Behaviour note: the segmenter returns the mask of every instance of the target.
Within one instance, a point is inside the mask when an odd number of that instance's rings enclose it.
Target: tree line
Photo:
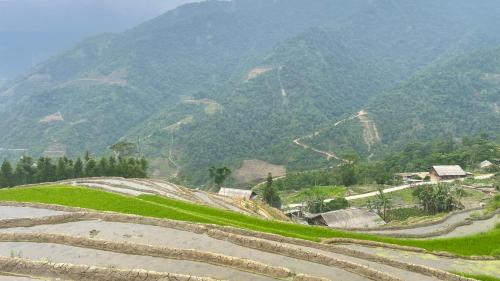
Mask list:
[[[401,183],[401,179],[395,177],[395,173],[406,172],[429,171],[433,165],[459,165],[470,170],[477,169],[479,163],[485,160],[500,159],[500,145],[496,140],[490,139],[485,133],[475,137],[464,137],[460,142],[447,138],[442,138],[427,142],[416,142],[408,144],[399,151],[394,151],[382,159],[373,161],[365,161],[353,151],[344,154],[342,158],[348,160],[338,166],[334,166],[327,169],[289,174],[284,178],[277,180],[275,185],[278,190],[298,190],[315,186],[332,186],[339,185],[348,186],[363,184],[383,184],[396,185]]]
[[[41,157],[37,160],[27,156],[22,156],[15,164],[15,168],[7,159],[3,162],[0,168],[0,188],[22,185],[46,182],[51,182],[69,179],[88,177],[93,177],[112,176],[128,178],[147,178],[148,161],[143,157],[139,158],[131,157],[113,157],[115,156],[97,158],[95,159],[86,153],[83,159],[79,157],[73,160],[66,157],[61,157],[56,160],[46,157]]]

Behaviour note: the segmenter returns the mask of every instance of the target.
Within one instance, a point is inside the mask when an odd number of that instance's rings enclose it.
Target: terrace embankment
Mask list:
[[[374,234],[396,237],[417,238],[446,237],[458,237],[471,235],[487,231],[494,229],[495,225],[500,223],[500,218],[497,213],[483,214],[483,210],[479,209],[471,209],[453,213],[440,220],[419,225],[397,227],[366,229],[365,230],[359,229],[356,230]]]
[[[220,227],[109,213],[86,212],[80,209],[53,206],[50,208],[65,212],[80,211],[75,213],[57,215],[52,217],[9,220],[9,225],[0,223],[3,227],[0,231],[1,242],[0,254],[27,257],[33,260],[44,258],[57,262],[66,262],[127,270],[137,268],[155,271],[213,277],[218,279],[239,280],[271,280],[275,279],[314,280],[326,279],[343,280],[466,280],[440,270],[423,271],[420,267],[407,263],[399,262],[368,253],[354,251],[349,248],[338,247],[268,234],[259,233],[226,227]],[[37,204],[18,204],[33,207]],[[166,268],[165,263],[176,266]],[[175,249],[175,255],[167,250]],[[232,272],[228,276],[220,272]],[[16,221],[21,224],[16,228]],[[94,259],[98,256],[104,258]]]
[[[237,212],[245,214],[260,216],[266,218],[270,218],[283,220],[287,220],[286,216],[279,211],[271,212],[257,202],[253,202],[246,200],[232,198],[219,195],[214,193],[186,188],[175,184],[159,180],[141,179],[106,178],[89,178],[85,179],[78,179],[59,182],[62,184],[67,184],[77,186],[83,186],[96,189],[133,196],[146,195],[158,195],[174,199],[198,204],[202,204],[218,208]]]

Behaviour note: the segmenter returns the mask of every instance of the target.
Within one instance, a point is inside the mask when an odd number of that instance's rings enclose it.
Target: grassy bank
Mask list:
[[[500,281],[500,279],[492,276],[482,275],[475,275],[463,273],[456,273],[454,274],[460,275],[464,277],[471,278],[482,281]]]
[[[42,186],[38,187],[19,189],[8,189],[0,190],[0,201],[12,201],[42,203],[87,208],[102,211],[110,211],[129,214],[186,221],[200,223],[207,223],[237,227],[315,241],[325,238],[341,237],[377,241],[402,245],[418,247],[433,251],[445,251],[461,255],[485,255],[498,254],[500,250],[500,227],[487,233],[461,238],[426,240],[414,240],[398,239],[382,237],[336,230],[320,227],[314,227],[262,219],[237,213],[165,198],[157,196],[144,195],[137,197],[132,197],[96,190],[84,188],[61,186]]]

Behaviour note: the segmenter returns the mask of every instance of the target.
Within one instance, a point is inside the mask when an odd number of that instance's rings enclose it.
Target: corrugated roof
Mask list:
[[[481,162],[479,166],[482,168],[486,168],[491,166],[494,164],[488,160],[484,160],[486,161]]]
[[[374,227],[379,226],[385,224],[385,223],[378,214],[367,210],[355,208],[350,208],[352,209],[339,210],[320,214],[329,227],[342,228],[349,228],[370,227]]]
[[[441,166],[433,166],[433,168],[439,176],[465,176],[468,174],[458,165],[443,165]]]
[[[219,192],[218,193],[219,195],[235,198],[237,198],[252,199],[256,194],[251,190],[236,189],[228,188],[221,188]]]

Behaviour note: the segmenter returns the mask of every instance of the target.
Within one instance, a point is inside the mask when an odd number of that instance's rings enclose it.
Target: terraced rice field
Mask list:
[[[265,218],[282,219],[286,219],[286,216],[276,216],[277,213],[271,212],[263,205],[239,199],[235,199],[204,191],[190,189],[167,182],[156,180],[147,180],[143,179],[139,180],[118,178],[89,178],[61,182],[61,184],[67,184],[75,186],[82,186],[134,196],[145,195],[158,195],[178,200],[194,203],[198,203],[214,207],[250,215],[257,215]]]
[[[411,280],[419,281],[434,280],[472,280],[448,272],[463,272],[471,274],[483,274],[500,277],[500,261],[452,257],[429,253],[420,248],[404,248],[400,245],[379,243],[374,241],[348,239],[347,234],[338,232],[339,237],[328,240],[312,239],[316,235],[335,236],[336,231],[302,226],[304,236],[310,235],[311,239],[306,240],[268,233],[272,225],[283,226],[285,234],[295,230],[293,225],[280,222],[260,222],[258,218],[247,217],[236,211],[233,216],[225,212],[217,221],[212,209],[200,209],[213,223],[207,224],[197,220],[198,213],[194,209],[185,220],[178,217],[171,220],[164,218],[195,206],[184,203],[165,200],[146,192],[138,197],[116,196],[106,192],[75,188],[35,187],[0,191],[0,273],[0,280],[206,280],[300,280],[304,281],[337,280]],[[36,203],[23,203],[22,194],[30,193],[33,202],[55,195],[60,205],[48,205]],[[74,200],[88,200],[92,197],[95,202],[87,202],[88,209],[69,207]],[[120,213],[104,212],[109,205],[103,204],[99,198],[110,201],[118,207],[112,210]],[[263,232],[252,230],[256,221],[261,223]],[[21,202],[6,202],[15,195]],[[131,206],[138,210],[136,215],[129,211]],[[105,184],[116,184],[113,179]],[[353,234],[352,238],[366,237]],[[241,223],[235,225],[232,219]],[[75,199],[75,194],[83,194]],[[134,189],[144,188],[138,185]]]
[[[388,228],[384,229],[384,228],[366,230],[363,232],[374,234],[398,237],[417,238],[435,238],[437,237],[444,238],[463,237],[489,231],[489,230],[494,229],[497,224],[500,224],[500,217],[498,214],[488,215],[483,218],[481,218],[483,211],[476,209],[472,209],[470,210],[464,210],[448,216],[441,220],[434,223],[427,223],[394,229]],[[477,218],[474,218],[475,215],[481,217]]]

